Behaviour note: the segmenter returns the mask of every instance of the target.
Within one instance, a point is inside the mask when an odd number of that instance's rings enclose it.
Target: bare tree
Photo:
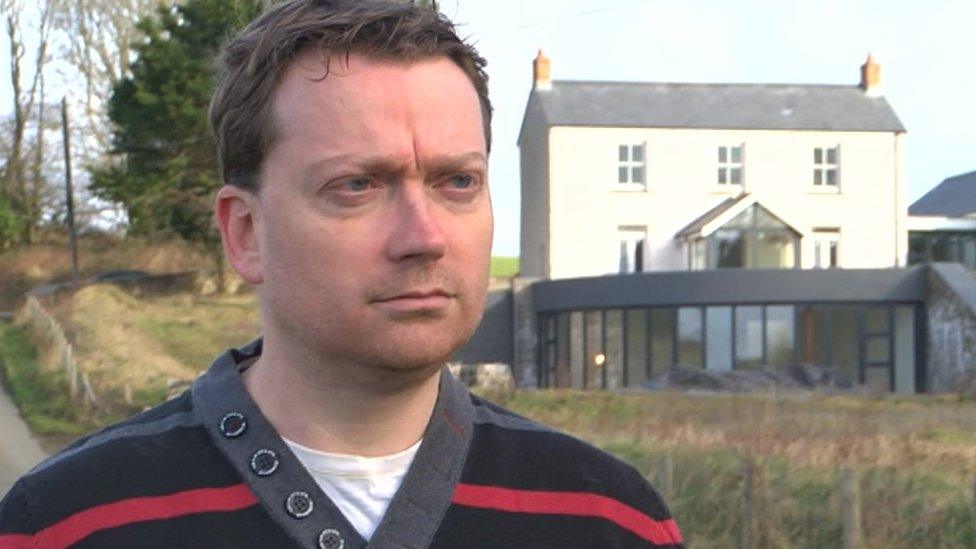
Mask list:
[[[23,237],[29,241],[33,236],[33,229],[39,221],[40,213],[34,206],[38,203],[30,197],[40,195],[34,190],[43,183],[37,179],[29,183],[25,170],[25,159],[24,151],[29,119],[33,113],[43,81],[45,66],[49,60],[48,47],[50,41],[51,19],[57,0],[43,0],[35,5],[38,15],[36,26],[32,31],[36,36],[37,42],[31,66],[25,68],[32,71],[29,84],[24,84],[25,57],[28,53],[25,38],[25,21],[26,7],[23,0],[0,0],[0,11],[3,15],[10,51],[10,72],[13,106],[13,126],[10,138],[11,144],[2,175],[0,192],[9,199],[24,221]],[[39,154],[43,155],[43,120],[39,118],[37,137]],[[35,155],[34,160],[38,169],[31,174],[39,176],[44,159]]]
[[[137,24],[142,18],[153,14],[158,7],[169,5],[171,0],[60,0],[60,6],[54,18],[54,26],[66,36],[64,56],[78,72],[84,87],[83,104],[85,117],[77,125],[87,139],[79,140],[84,156],[91,160],[101,155],[108,147],[111,134],[107,114],[107,106],[104,99],[110,96],[114,86],[128,74],[133,54],[132,46],[141,35]]]

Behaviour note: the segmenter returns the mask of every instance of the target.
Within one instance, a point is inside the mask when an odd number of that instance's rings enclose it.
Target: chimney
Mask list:
[[[881,67],[873,58],[869,52],[866,62],[861,67],[861,81],[860,86],[866,95],[872,97],[878,97],[882,95],[880,75]]]
[[[550,59],[545,56],[541,48],[540,48],[536,57],[533,62],[533,72],[534,78],[533,89],[542,90],[551,90],[551,80]]]

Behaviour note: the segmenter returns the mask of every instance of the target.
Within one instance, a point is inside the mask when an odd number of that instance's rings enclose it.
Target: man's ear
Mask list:
[[[224,185],[217,193],[215,201],[215,216],[221,235],[224,254],[231,266],[248,284],[255,285],[263,282],[260,239],[258,233],[260,222],[260,204],[257,196],[252,192],[233,185]]]

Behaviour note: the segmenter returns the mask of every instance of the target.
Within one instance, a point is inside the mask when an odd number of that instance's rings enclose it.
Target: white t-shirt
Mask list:
[[[421,441],[398,453],[379,457],[366,457],[317,451],[285,439],[286,443],[322,489],[361,535],[368,541],[379,524],[415,456]]]

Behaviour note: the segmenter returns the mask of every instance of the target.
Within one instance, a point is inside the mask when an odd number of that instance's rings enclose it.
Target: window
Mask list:
[[[678,309],[677,326],[677,366],[692,368],[703,368],[703,334],[702,309],[697,307],[683,307]]]
[[[917,314],[924,313],[921,305],[899,305],[878,303],[870,305],[808,304],[797,303],[729,305],[712,303],[692,306],[562,311],[539,315],[539,340],[540,387],[571,387],[579,389],[614,389],[644,386],[653,375],[659,375],[674,366],[720,372],[769,366],[778,367],[793,364],[812,364],[832,368],[836,385],[861,384],[883,391],[914,392],[915,384]]]
[[[742,145],[738,146],[722,146],[718,148],[718,174],[717,183],[720,185],[742,185],[742,178],[743,164],[742,155]]]
[[[644,252],[646,236],[646,229],[641,227],[618,227],[619,253],[619,273],[623,274],[627,273],[642,272],[644,269]]]
[[[698,239],[688,244],[689,248],[689,265],[691,270],[701,270],[707,268],[706,257],[706,241],[703,239]]]
[[[737,306],[735,310],[735,368],[739,369],[762,366],[764,360],[763,349],[763,318],[761,306]]]
[[[819,148],[814,148],[814,158],[813,185],[822,187],[827,186],[838,187],[838,181],[839,155],[838,147]]]
[[[636,184],[642,186],[645,184],[645,143],[640,144],[628,145],[619,145],[618,150],[618,184]]]
[[[976,270],[976,233],[969,231],[909,231],[909,254],[908,261],[910,265],[927,262],[938,261],[960,262],[969,269]]]
[[[732,351],[733,347],[732,320],[732,306],[710,306],[705,309],[706,328],[705,337],[705,347],[706,359],[705,366],[707,370],[720,372],[732,370]]]
[[[817,268],[834,268],[838,267],[838,261],[839,231],[835,230],[814,230],[814,266]]]
[[[696,241],[705,243],[705,269],[725,268],[741,268],[764,269],[793,268],[797,266],[799,235],[791,228],[758,204],[753,204],[730,220],[708,237]]]

